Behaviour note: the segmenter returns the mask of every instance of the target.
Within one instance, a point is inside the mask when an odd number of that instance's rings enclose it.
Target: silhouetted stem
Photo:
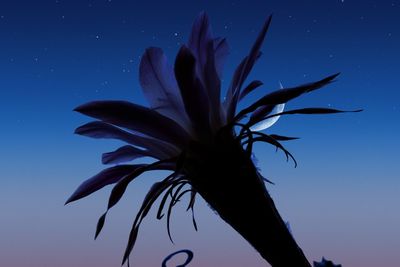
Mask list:
[[[272,267],[312,267],[295,241],[278,212],[272,199],[266,189],[263,181],[257,174],[256,168],[248,155],[231,135],[226,135],[217,140],[214,146],[205,148],[199,145],[193,146],[185,167],[191,175],[195,175],[192,179],[193,185],[198,192],[218,214],[250,243]]]

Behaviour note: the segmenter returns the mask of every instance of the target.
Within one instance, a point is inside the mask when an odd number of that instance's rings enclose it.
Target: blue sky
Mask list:
[[[290,221],[295,235],[310,261],[324,256],[351,267],[397,266],[397,251],[400,246],[400,215],[398,205],[400,198],[399,169],[398,165],[400,96],[398,83],[400,55],[400,1],[338,1],[334,0],[318,1],[172,1],[55,1],[0,1],[0,118],[2,122],[0,144],[2,149],[0,199],[0,265],[12,267],[75,266],[119,266],[131,221],[147,189],[161,174],[145,175],[130,187],[126,198],[110,215],[102,236],[94,243],[93,236],[97,219],[105,209],[109,188],[77,203],[63,207],[65,200],[82,181],[101,170],[100,154],[115,149],[118,142],[89,139],[72,134],[75,128],[89,120],[72,109],[88,101],[102,99],[123,99],[146,105],[137,78],[139,59],[147,46],[163,47],[171,63],[180,46],[186,42],[193,19],[202,9],[209,14],[215,35],[227,37],[231,51],[224,73],[224,86],[228,83],[235,67],[249,49],[266,16],[273,12],[273,22],[262,50],[263,54],[250,78],[261,79],[265,85],[259,92],[250,96],[252,100],[280,84],[290,86],[315,80],[340,71],[338,81],[327,88],[287,104],[291,108],[308,106],[365,109],[362,113],[321,116],[296,116],[282,118],[269,130],[274,133],[302,137],[287,146],[299,161],[299,167],[295,168],[271,148],[260,145],[256,149],[260,169],[277,184],[269,188],[284,218]],[[159,266],[161,259],[174,250],[186,247],[195,251],[195,258],[191,266],[266,266],[258,254],[239,236],[210,211],[205,203],[199,201],[197,215],[200,229],[197,234],[190,226],[190,217],[182,209],[176,212],[173,228],[177,241],[175,246],[170,244],[165,229],[165,223],[148,217],[132,257],[139,266]]]

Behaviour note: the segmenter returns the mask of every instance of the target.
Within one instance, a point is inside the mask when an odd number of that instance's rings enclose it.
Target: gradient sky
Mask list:
[[[90,100],[107,99],[123,99],[146,105],[137,78],[140,57],[147,46],[162,46],[172,63],[179,46],[186,41],[193,19],[203,9],[209,14],[215,35],[228,37],[231,53],[224,72],[226,86],[235,67],[249,49],[266,16],[273,12],[274,18],[263,49],[263,54],[250,78],[262,79],[265,86],[249,98],[254,98],[282,83],[288,86],[315,80],[339,71],[343,72],[337,82],[324,89],[289,103],[288,108],[311,106],[366,110],[361,113],[324,116],[296,116],[281,118],[269,132],[302,138],[287,145],[299,162],[298,169],[286,162],[283,155],[264,145],[257,146],[256,151],[262,173],[277,184],[268,187],[284,219],[290,221],[294,235],[310,261],[326,257],[346,267],[398,267],[398,254],[400,247],[400,186],[399,175],[400,89],[397,80],[400,76],[400,1],[377,0],[239,1],[132,1],[125,0],[21,1],[1,0],[0,6],[0,145],[2,152],[0,164],[0,266],[9,267],[102,267],[119,266],[132,220],[147,189],[162,173],[147,174],[132,184],[121,203],[111,211],[102,234],[97,241],[93,241],[95,226],[107,203],[109,188],[76,203],[63,207],[64,202],[80,183],[101,170],[100,154],[114,149],[121,143],[107,140],[93,140],[73,134],[74,129],[90,119],[71,111],[75,107]],[[196,255],[190,267],[242,266],[268,266],[245,241],[207,207],[204,202],[200,201],[196,205],[199,232],[193,231],[190,217],[182,207],[175,210],[172,226],[175,246],[169,242],[164,221],[157,221],[152,212],[144,222],[131,261],[133,266],[146,267],[160,266],[162,259],[171,252],[183,248],[192,249]]]

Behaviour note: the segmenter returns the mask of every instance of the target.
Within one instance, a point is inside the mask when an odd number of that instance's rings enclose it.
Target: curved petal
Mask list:
[[[219,52],[219,60],[223,59],[224,54],[227,47],[226,42],[221,41],[219,47],[215,47],[216,43],[212,36],[212,32],[208,16],[205,12],[202,12],[196,19],[193,25],[188,44],[188,48],[195,59],[195,72],[203,87],[204,92],[208,97],[210,108],[210,115],[211,123],[214,128],[220,128],[220,91],[221,83],[216,64],[215,51]],[[219,65],[222,62],[218,62]]]
[[[93,101],[78,107],[74,110],[86,115],[120,127],[126,128],[173,144],[179,147],[183,147],[190,139],[188,133],[177,123],[171,119],[162,115],[154,110],[126,101]]]
[[[244,88],[241,92],[239,96],[239,101],[241,100],[250,93],[257,88],[263,85],[263,82],[262,82],[258,80],[254,80]]]
[[[344,113],[355,112],[359,112],[363,111],[362,109],[354,110],[342,110],[327,108],[301,108],[303,109],[299,109],[291,110],[283,112],[279,112],[275,114],[272,114],[266,117],[266,119],[268,119],[281,116],[281,115],[298,114],[304,114],[308,115],[313,114],[329,114]]]
[[[198,76],[202,81],[204,77],[203,71],[207,60],[207,56],[208,52],[207,53],[208,46],[210,42],[214,45],[211,28],[208,16],[205,12],[201,12],[197,17],[194,22],[192,28],[188,43],[188,47],[192,53],[196,60],[196,69]]]
[[[105,164],[114,164],[124,162],[131,161],[138,158],[148,156],[153,157],[157,159],[157,157],[153,155],[150,151],[139,149],[135,147],[127,145],[122,147],[121,147],[114,151],[105,153],[102,156],[102,163]]]
[[[184,103],[185,109],[196,131],[201,134],[210,132],[210,121],[209,119],[210,109],[207,95],[202,85],[195,72],[196,65],[196,60],[190,50],[184,46],[182,46],[176,58],[175,67],[175,74],[179,87]]]
[[[321,80],[315,82],[302,85],[296,87],[277,90],[264,96],[248,107],[240,111],[235,117],[236,121],[241,119],[245,115],[253,111],[262,106],[280,104],[285,103],[293,99],[298,97],[303,94],[319,89],[329,84],[334,81],[334,80],[340,73],[335,74],[327,77]]]
[[[93,138],[102,139],[102,138],[109,139],[114,139],[121,140],[127,143],[137,146],[141,147],[150,151],[158,158],[165,158],[177,155],[180,151],[174,146],[161,140],[147,137],[133,133],[125,131],[119,128],[104,122],[98,121],[94,121],[83,125],[79,127],[75,130],[75,133],[81,135]]]
[[[224,65],[227,57],[229,54],[229,46],[225,38],[215,38],[214,41],[214,45],[215,63],[215,67],[218,75],[220,79],[222,78],[222,74]]]
[[[230,87],[228,91],[228,95],[227,100],[228,100],[227,107],[227,121],[230,122],[234,117],[236,112],[236,108],[242,86],[247,77],[251,71],[256,61],[261,55],[260,49],[266,35],[272,19],[272,14],[265,22],[261,31],[258,36],[249,53],[241,63],[235,72],[233,82]]]
[[[249,128],[253,131],[260,131],[266,129],[270,127],[277,122],[280,116],[272,116],[274,117],[263,119],[265,120],[260,121]],[[275,106],[270,114],[273,115],[283,112],[285,105],[286,104],[279,104]]]
[[[189,129],[188,119],[184,110],[183,104],[175,78],[172,67],[168,65],[166,56],[164,54],[161,48],[152,47],[147,48],[141,59],[139,70],[139,80],[145,96],[149,102],[151,108],[156,110],[160,113],[178,122],[182,126],[187,129]]]
[[[102,170],[101,172],[90,178],[82,183],[68,199],[65,204],[78,200],[87,196],[97,191],[107,185],[109,185],[117,182],[125,176],[130,174],[136,170],[146,165],[147,164],[138,164],[134,165],[122,165],[116,166]]]

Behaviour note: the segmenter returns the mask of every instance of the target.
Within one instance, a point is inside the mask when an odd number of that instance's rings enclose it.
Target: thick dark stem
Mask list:
[[[263,181],[257,174],[255,166],[243,149],[233,138],[228,138],[218,142],[214,147],[205,149],[199,147],[187,166],[189,171],[192,175],[193,185],[199,193],[219,215],[250,243],[272,267],[312,267],[297,244],[278,212],[272,199],[266,189]],[[201,163],[200,159],[207,159]]]

